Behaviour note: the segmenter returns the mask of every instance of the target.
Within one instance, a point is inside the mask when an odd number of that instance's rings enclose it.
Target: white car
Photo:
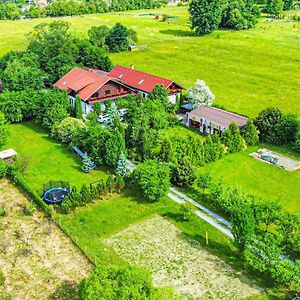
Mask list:
[[[118,111],[119,112],[119,116],[122,117],[126,115],[127,111],[127,109],[125,108],[123,108]]]
[[[107,122],[108,118],[109,118],[108,115],[104,114],[106,115],[100,115],[97,120],[99,123],[103,123]]]

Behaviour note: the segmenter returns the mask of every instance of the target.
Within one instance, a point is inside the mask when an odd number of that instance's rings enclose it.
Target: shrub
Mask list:
[[[258,144],[259,140],[259,138],[258,131],[256,127],[251,119],[248,119],[248,120],[245,126],[241,128],[241,132],[240,130],[241,135],[244,139],[247,145],[252,146]]]
[[[164,293],[161,292],[157,295],[158,291],[153,287],[151,273],[145,269],[139,266],[130,265],[120,266],[114,266],[100,265],[95,269],[94,269],[88,278],[81,282],[79,292],[80,299],[84,300],[107,299],[130,299],[134,300],[143,299],[160,299],[156,297]],[[168,299],[173,299],[173,297]]]
[[[132,177],[134,182],[141,191],[144,197],[150,202],[157,201],[166,196],[169,188],[170,182],[170,175],[169,169],[166,164],[149,160],[144,163],[137,166],[133,173]]]
[[[227,148],[229,153],[233,153],[238,152],[245,150],[246,147],[245,142],[239,131],[239,130],[236,124],[235,123],[231,123],[227,129],[222,133],[222,135],[221,139],[223,143]]]
[[[0,178],[2,178],[6,176],[8,172],[8,166],[4,161],[0,159]]]
[[[186,156],[180,161],[177,164],[172,172],[172,174],[171,181],[175,184],[179,186],[191,186],[195,180],[196,176],[195,177],[195,172],[193,166],[191,165],[190,158]]]
[[[184,202],[184,203],[180,205],[179,214],[182,220],[185,221],[189,221],[195,214],[195,209],[194,205],[189,202]]]
[[[60,122],[61,123],[56,124],[52,127],[51,134],[51,136],[60,141],[65,143],[69,143],[71,142],[76,131],[81,129],[85,127],[85,125],[82,120],[77,119],[77,118],[68,117],[64,119]]]

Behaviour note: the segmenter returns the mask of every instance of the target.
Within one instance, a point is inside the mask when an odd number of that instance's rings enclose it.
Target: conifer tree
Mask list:
[[[83,157],[82,165],[82,169],[85,173],[89,173],[92,172],[93,168],[93,163],[87,154],[85,153]]]
[[[245,142],[239,131],[239,130],[236,124],[235,123],[231,123],[227,129],[222,133],[222,135],[221,139],[224,145],[226,146],[229,153],[233,153],[245,150],[246,147]]]
[[[79,119],[83,118],[82,117],[83,112],[82,110],[81,99],[77,96],[76,95],[75,102],[75,117]]]
[[[116,171],[115,169],[116,174],[121,175],[119,176],[124,177],[128,175],[130,171],[130,169],[127,161],[126,158],[125,154],[122,152],[121,152],[118,163],[117,164]]]
[[[259,140],[259,138],[258,131],[256,127],[251,119],[248,119],[247,123],[246,124],[241,130],[240,132],[246,143],[246,144],[250,146],[258,144]]]

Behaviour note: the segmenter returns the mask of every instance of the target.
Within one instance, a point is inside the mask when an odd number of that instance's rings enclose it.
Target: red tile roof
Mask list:
[[[83,100],[87,100],[91,96],[100,88],[107,82],[115,79],[109,78],[111,77],[101,75],[78,67],[75,67],[53,85],[57,87],[61,90],[67,90],[65,91],[71,90],[75,91],[79,97]]]
[[[160,84],[167,88],[173,83],[173,81],[168,79],[149,74],[129,68],[118,65],[112,69],[108,74],[108,76],[121,80],[128,85],[134,88],[145,92],[150,93],[156,85]]]
[[[190,112],[189,115],[194,116],[196,116],[208,121],[219,125],[226,128],[230,125],[229,124],[233,122],[237,124],[238,127],[241,127],[245,125],[248,119],[247,117],[241,116],[237,114],[233,113],[217,108],[209,106],[200,106],[200,107]]]

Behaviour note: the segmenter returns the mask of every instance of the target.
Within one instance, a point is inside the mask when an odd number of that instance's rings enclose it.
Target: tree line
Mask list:
[[[113,0],[109,2],[101,0],[81,0],[77,1],[73,0],[59,0],[51,1],[47,6],[43,7],[36,4],[32,4],[24,9],[24,5],[10,2],[5,2],[2,0],[0,2],[0,20],[16,20],[22,17],[29,18],[41,18],[48,17],[71,16],[89,14],[123,11],[130,10],[147,9],[158,8],[165,4],[165,2],[161,0],[135,0],[131,1],[125,0]]]
[[[263,1],[247,0],[192,0],[189,6],[189,10],[191,23],[191,27],[198,35],[202,35],[210,33],[220,28],[227,28],[237,30],[242,30],[254,27],[258,21],[261,11],[265,12],[274,17],[279,17],[283,12],[283,10],[289,10],[293,8],[293,0],[263,0]]]

